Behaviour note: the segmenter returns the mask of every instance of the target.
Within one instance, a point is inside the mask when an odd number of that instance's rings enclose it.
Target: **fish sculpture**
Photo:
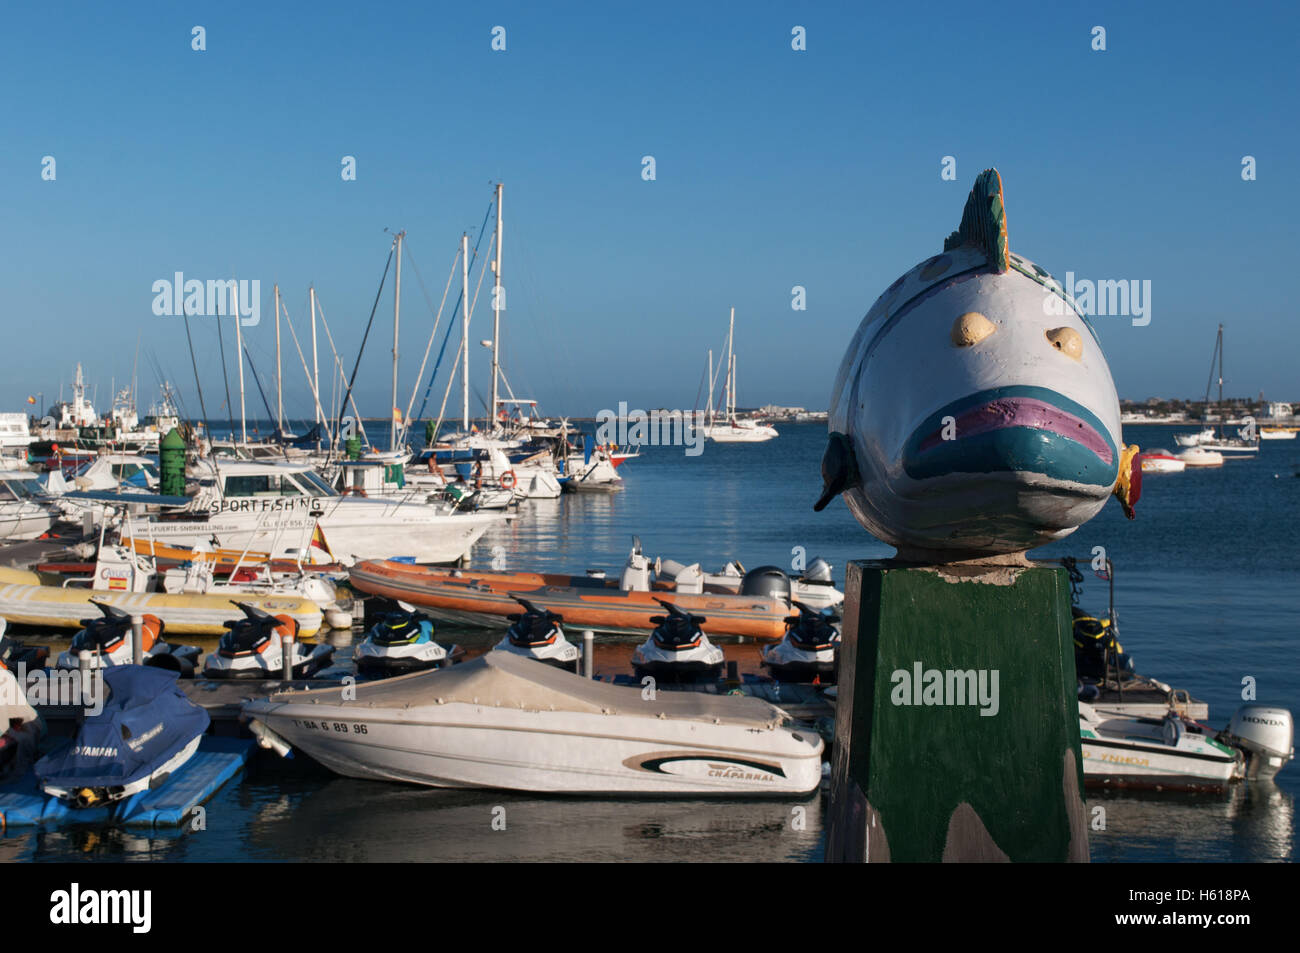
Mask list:
[[[1137,449],[1122,444],[1119,400],[1095,330],[1056,280],[1038,265],[1009,251],[1001,178],[994,168],[980,174],[968,199],[959,228],[945,241],[942,253],[925,260],[891,284],[870,309],[849,345],[834,384],[829,415],[830,441],[821,465],[825,486],[816,511],[842,493],[855,518],[876,537],[898,548],[900,560],[943,563],[1018,553],[1066,536],[1098,513],[1114,492],[1130,518],[1141,486]]]

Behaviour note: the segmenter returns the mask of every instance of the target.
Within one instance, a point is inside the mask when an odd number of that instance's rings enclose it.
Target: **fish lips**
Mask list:
[[[905,442],[902,457],[903,469],[911,479],[922,480],[959,473],[986,473],[1007,472],[1039,475],[1053,481],[1094,486],[1109,491],[1117,479],[1119,452],[1102,421],[1088,409],[1051,389],[1031,386],[1015,386],[985,390],[954,401],[927,417]]]

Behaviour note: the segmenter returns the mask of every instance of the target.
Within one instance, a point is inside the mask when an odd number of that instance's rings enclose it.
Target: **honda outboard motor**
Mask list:
[[[650,677],[665,683],[715,680],[721,675],[724,659],[722,650],[712,645],[700,627],[707,621],[706,617],[689,614],[668,601],[655,599],[668,611],[668,615],[651,617],[650,621],[656,625],[650,637],[633,655],[633,666],[638,678]]]
[[[228,630],[220,639],[218,651],[207,656],[203,671],[204,676],[210,678],[254,678],[279,677],[283,671],[283,654],[282,637],[296,637],[300,626],[293,617],[286,615],[272,616],[254,605],[232,601],[244,614],[244,618],[222,623]],[[292,674],[293,678],[309,678],[330,664],[334,650],[330,645],[304,643],[296,639],[293,643]]]
[[[524,656],[576,673],[581,651],[565,639],[561,624],[563,617],[516,595],[515,599],[525,609],[525,613],[508,615],[510,625],[504,638],[494,647],[494,651],[505,651]]]
[[[781,641],[763,652],[762,663],[776,679],[791,682],[810,682],[816,679],[824,683],[833,683],[836,679],[840,638],[840,616],[831,609],[815,610],[797,600],[794,604],[799,614],[786,617],[787,630]]]
[[[1247,758],[1245,778],[1249,780],[1264,780],[1273,778],[1294,756],[1293,739],[1293,720],[1291,712],[1284,708],[1255,704],[1240,706],[1234,714],[1227,728],[1220,733],[1219,740],[1241,749]]]
[[[741,581],[740,594],[750,596],[765,596],[789,602],[791,595],[791,584],[788,575],[778,567],[769,565],[756,568],[746,573]]]
[[[60,669],[78,669],[82,652],[91,653],[90,666],[96,668],[132,664],[134,660],[132,620],[131,614],[115,606],[92,599],[90,603],[100,609],[101,617],[79,620],[83,627],[73,639],[68,649],[57,656],[56,667]],[[173,671],[181,677],[193,677],[201,651],[199,647],[174,644],[164,641],[165,623],[156,616],[146,613],[142,618],[142,648],[144,665]]]
[[[464,652],[456,645],[450,650],[434,641],[434,624],[432,619],[411,606],[402,605],[399,609],[384,616],[369,632],[354,654],[358,671],[367,675],[390,676],[451,664]]]

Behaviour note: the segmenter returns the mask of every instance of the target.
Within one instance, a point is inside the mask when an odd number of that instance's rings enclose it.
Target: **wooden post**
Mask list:
[[[1087,862],[1088,854],[1068,578],[1063,568],[1052,566],[921,566],[890,561],[850,562],[842,641],[827,848],[828,861],[1064,861]]]

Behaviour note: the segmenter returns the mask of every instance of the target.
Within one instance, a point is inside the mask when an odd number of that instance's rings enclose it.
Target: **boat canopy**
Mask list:
[[[718,696],[700,692],[659,690],[652,699],[644,699],[641,688],[594,681],[506,652],[490,651],[474,660],[448,669],[428,671],[344,689],[326,689],[276,694],[271,700],[284,703],[356,706],[375,712],[389,708],[408,716],[415,707],[460,703],[541,711],[559,711],[687,720],[770,729],[780,726],[787,716],[780,708],[751,696]]]

